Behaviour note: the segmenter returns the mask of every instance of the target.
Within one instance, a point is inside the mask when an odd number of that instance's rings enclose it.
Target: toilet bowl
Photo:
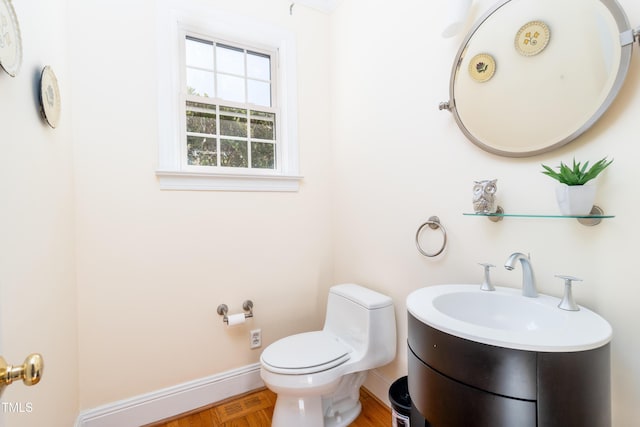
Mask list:
[[[340,427],[349,425],[360,414],[359,390],[365,379],[368,370],[387,364],[394,359],[396,351],[396,329],[394,307],[390,297],[355,284],[334,285],[329,292],[324,326],[322,330],[298,334],[283,338],[266,347],[261,356],[261,376],[267,387],[277,394],[277,398],[272,421],[272,427],[304,426],[309,427]]]

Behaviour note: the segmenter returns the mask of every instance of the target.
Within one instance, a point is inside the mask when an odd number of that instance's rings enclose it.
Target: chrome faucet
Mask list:
[[[512,271],[515,267],[516,260],[520,261],[522,266],[523,276],[522,292],[523,296],[534,298],[538,296],[533,272],[530,261],[530,257],[522,253],[516,252],[509,257],[505,263],[505,269]]]

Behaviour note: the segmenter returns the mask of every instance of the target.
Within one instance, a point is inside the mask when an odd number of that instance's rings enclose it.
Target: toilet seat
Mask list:
[[[275,373],[295,375],[308,374],[319,372],[335,367],[349,360],[351,348],[342,343],[336,336],[323,331],[315,331],[289,336],[281,339],[268,346],[261,355],[261,361],[266,369]]]

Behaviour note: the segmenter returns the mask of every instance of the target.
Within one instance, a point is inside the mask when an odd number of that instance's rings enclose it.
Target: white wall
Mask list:
[[[305,178],[298,193],[256,193],[160,191],[155,174],[157,154],[156,2],[152,0],[96,2],[72,0],[70,12],[72,51],[76,192],[80,378],[80,408],[84,409],[258,362],[260,350],[249,350],[249,329],[262,328],[264,346],[285,335],[321,327],[327,287],[332,283],[332,253],[330,225],[330,143],[328,123],[328,16],[300,5],[289,15],[289,1],[202,1],[206,7],[259,16],[296,34],[298,50],[298,94],[301,173]],[[244,299],[253,299],[255,317],[242,326],[228,331],[215,310],[223,302],[238,313]]]
[[[0,198],[3,204],[0,213],[0,353],[9,364],[20,365],[29,353],[42,353],[45,365],[42,380],[34,387],[25,387],[20,380],[7,387],[2,394],[2,403],[21,405],[23,412],[5,411],[5,425],[10,427],[33,426],[71,426],[78,411],[75,265],[74,260],[74,229],[70,91],[71,82],[67,58],[67,13],[65,0],[40,1],[37,7],[22,1],[13,1],[19,23],[23,48],[22,68],[14,79],[0,70]],[[45,64],[51,66],[60,81],[62,116],[57,129],[52,129],[41,120],[38,100],[40,73]]]
[[[531,252],[541,291],[558,295],[562,284],[552,275],[566,272],[586,279],[574,289],[578,302],[603,314],[613,325],[614,426],[632,425],[640,416],[635,404],[640,400],[640,345],[633,327],[640,319],[635,305],[640,300],[634,254],[640,231],[634,222],[640,199],[632,184],[640,173],[635,164],[640,82],[637,48],[624,90],[605,117],[579,140],[548,155],[516,160],[488,155],[465,140],[448,112],[437,111],[438,102],[448,100],[449,68],[461,39],[440,39],[438,17],[429,1],[344,0],[331,18],[298,4],[289,16],[290,0],[202,1],[211,7],[261,16],[297,35],[302,187],[299,193],[160,192],[155,175],[157,128],[155,2],[50,0],[33,7],[16,1],[25,45],[23,69],[16,79],[0,73],[1,172],[0,191],[5,202],[1,211],[0,300],[2,356],[17,364],[30,352],[42,352],[47,363],[44,380],[34,389],[15,384],[6,389],[1,399],[34,403],[33,414],[8,416],[6,426],[71,425],[78,411],[256,362],[260,352],[248,348],[248,329],[262,327],[265,346],[281,336],[321,326],[327,287],[339,281],[357,281],[394,297],[399,329],[397,360],[379,371],[389,383],[406,372],[406,296],[418,287],[438,283],[479,281],[482,273],[477,261],[500,265],[513,250]],[[497,224],[461,215],[470,209],[470,190],[473,179],[498,177],[500,203],[509,212],[553,212],[553,182],[539,173],[540,165],[573,158],[616,158],[601,180],[598,203],[616,217],[590,229],[573,221],[508,219]],[[34,90],[41,67],[53,65],[62,85],[63,115],[60,127],[54,131],[41,123]],[[418,255],[413,240],[415,230],[429,215],[438,215],[449,231],[448,251],[434,260]],[[246,298],[254,300],[256,317],[240,329],[226,330],[214,309],[224,301],[235,312]],[[518,287],[521,273],[495,269],[496,283]],[[633,25],[640,21],[640,4],[621,0]]]
[[[513,251],[530,252],[540,291],[560,296],[563,283],[553,275],[565,273],[585,279],[573,291],[578,302],[602,314],[613,326],[612,362],[613,388],[613,417],[615,426],[633,426],[640,417],[640,370],[637,303],[640,299],[635,243],[640,237],[636,216],[640,206],[640,196],[633,183],[639,179],[637,133],[637,118],[640,114],[640,83],[637,45],[625,88],[605,117],[577,141],[549,154],[525,159],[507,159],[483,152],[465,139],[450,113],[438,110],[438,102],[448,100],[449,72],[462,37],[451,39],[440,38],[441,18],[431,2],[420,1],[344,0],[331,19],[332,137],[334,152],[334,257],[336,282],[348,280],[362,283],[393,296],[398,314],[398,359],[379,371],[390,382],[406,373],[406,296],[417,288],[438,283],[479,282],[483,274],[478,262],[490,262],[500,267]],[[569,161],[574,157],[595,160],[607,155],[616,159],[599,181],[598,205],[617,217],[590,229],[570,220],[507,219],[497,224],[482,218],[463,217],[462,213],[471,211],[471,187],[474,179],[497,178],[499,203],[508,212],[548,213],[556,211],[552,180],[539,173],[541,163],[557,164],[560,160]],[[418,254],[413,239],[417,229],[430,215],[438,215],[449,233],[447,252],[432,260]],[[497,284],[516,287],[521,285],[521,272],[495,268],[492,275]],[[630,0],[621,1],[633,26],[640,22],[640,5]],[[439,242],[439,234],[428,230],[425,238]],[[486,7],[492,2],[483,2],[475,8]]]

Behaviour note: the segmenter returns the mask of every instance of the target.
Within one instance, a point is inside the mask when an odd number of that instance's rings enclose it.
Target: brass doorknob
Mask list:
[[[22,365],[16,366],[8,365],[4,359],[0,355],[0,387],[11,384],[14,380],[21,379],[25,385],[29,386],[37,384],[41,378],[44,366],[43,357],[39,354],[32,354],[27,357]]]

